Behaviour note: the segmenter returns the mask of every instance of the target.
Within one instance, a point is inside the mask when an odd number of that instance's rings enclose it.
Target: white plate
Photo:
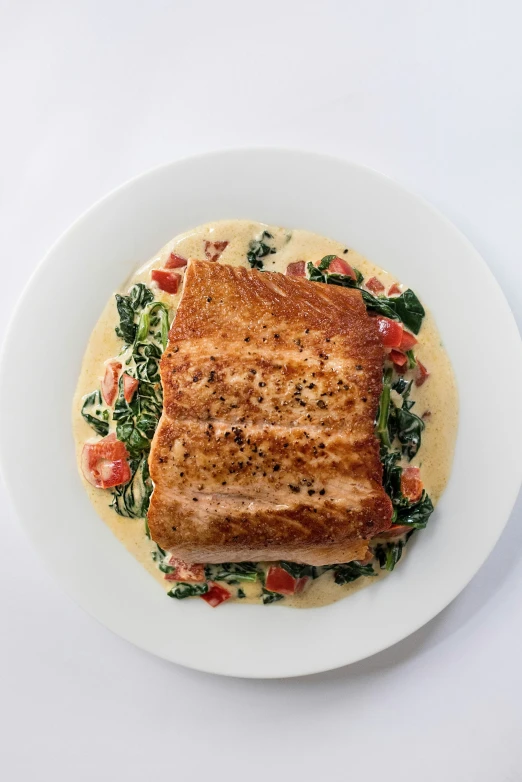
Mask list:
[[[506,301],[482,259],[455,227],[425,202],[372,170],[330,158],[290,151],[244,150],[217,153],[173,163],[136,178],[97,203],[62,236],[33,275],[11,324],[2,356],[0,398],[1,461],[4,477],[19,518],[39,552],[64,589],[91,615],[129,641],[171,661],[210,672],[247,677],[280,677],[307,674],[342,666],[373,654],[403,639],[441,611],[466,585],[490,553],[509,516],[521,479],[522,420],[519,414],[522,367],[520,338]],[[172,601],[112,535],[93,510],[77,475],[70,421],[71,402],[85,346],[99,314],[114,289],[173,236],[196,225],[223,218],[245,218],[318,232],[352,246],[411,286],[434,313],[457,376],[461,413],[453,473],[448,487],[428,527],[413,540],[410,554],[392,576],[329,607],[301,611],[272,606],[224,605],[213,611],[202,601]]]

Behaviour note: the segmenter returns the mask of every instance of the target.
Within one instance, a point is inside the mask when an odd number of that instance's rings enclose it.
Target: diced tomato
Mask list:
[[[418,502],[421,498],[423,490],[423,483],[420,477],[420,471],[418,467],[408,467],[403,469],[401,477],[401,493],[411,502]]]
[[[189,564],[182,560],[173,556],[171,556],[167,561],[168,566],[175,568],[174,572],[165,576],[168,580],[174,580],[184,582],[200,582],[205,581],[205,574],[204,565],[200,564]]]
[[[177,293],[181,279],[181,275],[173,271],[161,269],[154,269],[151,273],[151,279],[158,284],[159,288],[164,291],[173,294]]]
[[[171,253],[169,258],[165,264],[165,268],[168,269],[181,268],[187,265],[188,261],[185,258],[174,253]]]
[[[392,525],[389,529],[384,532],[378,533],[377,537],[386,538],[392,538],[396,537],[401,536],[411,530],[410,526],[404,525]]]
[[[403,330],[402,338],[399,347],[401,351],[405,352],[412,349],[419,341],[409,332]]]
[[[328,273],[335,273],[344,275],[349,276],[353,279],[357,279],[354,271],[350,264],[340,257],[336,256],[331,262],[327,270]]]
[[[390,358],[393,363],[397,366],[402,367],[407,363],[407,356],[401,352],[394,349],[392,349],[390,353]]]
[[[416,386],[420,386],[424,384],[430,373],[428,372],[426,368],[418,358],[417,363],[418,374],[415,383]]]
[[[401,292],[399,285],[395,283],[389,288],[388,292],[388,296],[397,295],[399,295]]]
[[[101,384],[101,390],[104,401],[109,406],[113,405],[117,395],[119,374],[122,368],[122,364],[115,360],[107,362],[105,370],[105,374]]]
[[[204,246],[204,250],[206,258],[211,261],[218,261],[222,253],[228,245],[229,241],[225,241],[211,242],[205,239]]]
[[[225,588],[214,582],[209,582],[209,591],[200,597],[213,607],[216,607],[231,597],[231,593]]]
[[[94,443],[86,443],[83,448],[81,461],[82,471],[87,481],[97,488],[107,488],[126,483],[131,479],[131,473],[127,459],[129,455],[124,444],[116,438],[114,433]]]
[[[403,328],[402,323],[388,318],[384,316],[378,315],[375,317],[382,342],[385,347],[398,348],[401,343],[403,332]]]
[[[124,398],[127,403],[131,402],[132,399],[139,385],[139,381],[135,378],[131,377],[128,373],[123,373],[123,388]]]
[[[376,294],[380,293],[385,290],[385,286],[375,277],[373,277],[366,281],[365,286],[372,292]]]
[[[305,261],[297,261],[292,263],[287,266],[286,273],[287,276],[306,277],[305,265]]]
[[[297,594],[303,591],[309,580],[309,577],[295,578],[283,568],[278,566],[271,566],[268,571],[265,584],[266,589],[270,591],[285,595],[290,595]]]

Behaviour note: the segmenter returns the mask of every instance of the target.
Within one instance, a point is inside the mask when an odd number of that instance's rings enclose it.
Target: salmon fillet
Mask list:
[[[384,352],[375,324],[368,315],[359,291],[271,273],[194,260],[187,268],[184,291],[160,365],[164,396],[163,413],[153,441],[149,461],[154,487],[148,517],[151,536],[159,545],[187,562],[267,561],[284,560],[319,565],[362,559],[368,550],[368,539],[391,525],[392,505],[382,486],[382,469],[374,424],[381,389]]]

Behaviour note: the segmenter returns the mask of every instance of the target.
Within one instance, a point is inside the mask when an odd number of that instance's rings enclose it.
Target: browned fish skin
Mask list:
[[[151,536],[158,544],[188,562],[213,562],[282,559],[320,565],[364,558],[368,538],[390,526],[392,505],[382,486],[382,467],[373,426],[382,384],[383,349],[375,325],[368,316],[359,291],[314,283],[306,280],[194,260],[187,269],[183,297],[169,335],[169,343],[161,361],[164,409],[148,461],[155,486],[148,515]]]

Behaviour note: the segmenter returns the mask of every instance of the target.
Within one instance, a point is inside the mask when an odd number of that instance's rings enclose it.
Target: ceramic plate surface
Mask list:
[[[462,590],[489,555],[507,520],[520,484],[522,427],[519,397],[522,386],[522,353],[519,335],[505,299],[482,258],[452,224],[422,200],[374,171],[332,158],[283,150],[240,150],[206,155],[163,166],[127,183],[95,205],[69,229],[53,247],[30,280],[8,331],[0,367],[0,456],[3,475],[18,518],[51,571],[76,602],[111,630],[146,650],[177,663],[210,672],[247,677],[279,677],[306,674],[342,666],[378,652],[404,638],[436,615]],[[320,233],[353,247],[412,287],[433,312],[456,374],[460,401],[460,420],[452,478],[426,530],[412,541],[410,553],[392,576],[339,602],[320,609],[296,610],[273,606],[224,605],[213,611],[201,600],[172,601],[114,537],[93,510],[77,475],[71,427],[71,405],[84,351],[92,329],[112,291],[174,235],[200,224],[225,218],[246,218]],[[495,355],[502,400],[492,400],[490,355]]]

